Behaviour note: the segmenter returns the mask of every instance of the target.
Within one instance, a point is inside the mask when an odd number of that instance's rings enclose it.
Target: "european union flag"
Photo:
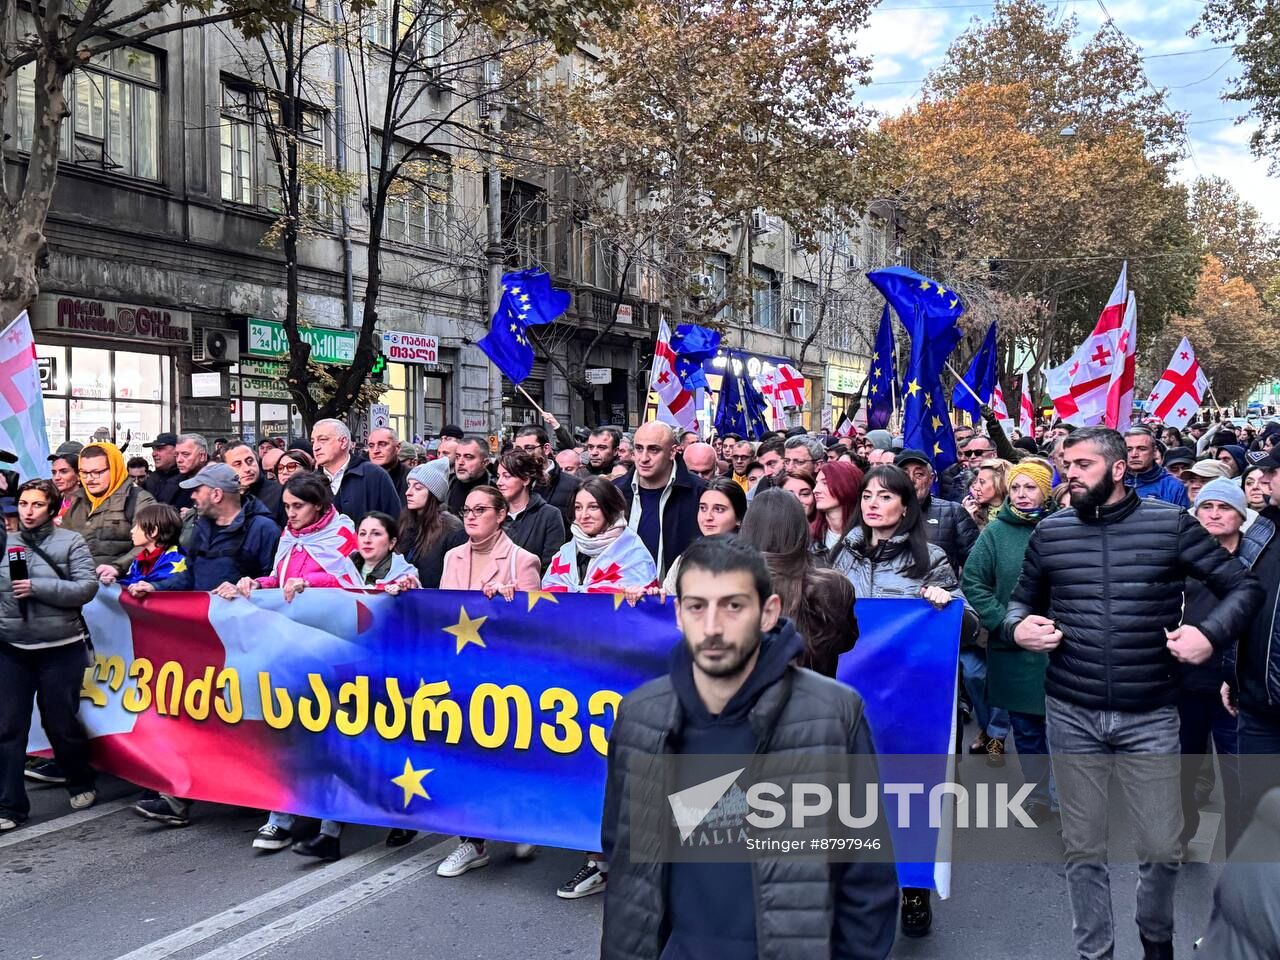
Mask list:
[[[552,288],[550,275],[538,268],[503,275],[502,281],[502,297],[497,311],[492,318],[490,332],[476,344],[512,383],[520,383],[529,376],[535,357],[528,334],[528,326],[549,324],[564,314],[571,302],[571,294]]]
[[[722,381],[714,424],[717,433],[722,437],[730,433],[759,440],[769,429],[765,412],[766,403],[745,372],[745,364],[740,372],[734,373],[734,360],[729,357]]]
[[[923,450],[931,456],[935,470],[939,473],[958,459],[941,378],[941,370],[961,336],[957,322],[964,308],[958,295],[922,275],[903,267],[892,267],[869,273],[868,278],[884,295],[910,333],[911,354],[903,385],[904,443],[905,448]]]
[[[981,348],[974,357],[963,379],[970,389],[966,390],[964,386],[959,384],[953,389],[951,405],[955,409],[965,411],[975,423],[980,417],[980,407],[973,394],[980,398],[984,404],[989,403],[996,384],[997,374],[996,324],[993,320]]]
[[[721,340],[721,333],[695,324],[679,324],[670,341],[672,349],[676,356],[676,374],[685,388],[692,391],[699,388],[708,389],[704,368],[705,361],[717,355]]]
[[[929,367],[940,372],[946,359],[962,337],[956,322],[965,310],[958,294],[906,267],[891,267],[868,273],[868,278],[881,292],[896,312],[903,325],[914,338],[915,317],[919,314],[925,324],[925,335],[929,345]]]
[[[888,424],[894,408],[894,390],[896,378],[894,356],[894,339],[887,303],[883,310],[872,356],[871,371],[868,387],[868,429],[884,429]]]

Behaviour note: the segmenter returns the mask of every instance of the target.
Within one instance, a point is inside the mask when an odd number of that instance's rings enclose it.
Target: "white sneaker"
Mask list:
[[[88,790],[71,796],[70,801],[70,805],[73,810],[84,810],[93,806],[96,801],[96,790]]]
[[[607,884],[607,872],[601,870],[598,862],[594,860],[587,860],[583,867],[568,881],[556,890],[557,897],[565,899],[577,899],[603,892]]]
[[[17,828],[19,824],[14,820],[7,818],[0,818],[0,832],[5,832],[13,830]]]
[[[459,876],[471,870],[481,868],[489,864],[489,858],[483,847],[479,847],[470,841],[462,842],[444,861],[439,864],[437,871],[437,876],[451,878]]]
[[[532,859],[538,850],[537,846],[529,843],[516,843],[514,849],[514,856],[516,860],[524,861]]]

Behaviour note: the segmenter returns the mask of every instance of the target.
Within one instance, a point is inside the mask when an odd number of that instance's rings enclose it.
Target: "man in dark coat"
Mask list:
[[[969,515],[960,504],[931,494],[935,475],[930,460],[924,452],[916,450],[904,450],[895,457],[895,464],[907,473],[915,487],[922,513],[926,518],[926,530],[929,541],[944,550],[957,576],[961,574],[964,563],[977,540],[979,532]]]
[[[403,507],[406,503],[406,492],[407,476],[411,467],[401,461],[400,454],[402,444],[395,431],[387,427],[371,430],[367,442],[367,449],[370,462],[383,469],[391,479]]]
[[[490,448],[486,439],[475,435],[458,441],[453,460],[453,473],[445,506],[452,513],[460,517],[468,495],[475,487],[494,484],[496,468],[492,465]]]
[[[1127,453],[1124,436],[1105,428],[1076,429],[1063,443],[1072,507],[1041,520],[1029,542],[1022,573],[1010,604],[1004,628],[1020,647],[1050,654],[1046,680],[1046,724],[1060,800],[1076,949],[1081,957],[1110,957],[1115,942],[1106,861],[1109,780],[1113,771],[1121,777],[1140,856],[1137,919],[1146,960],[1173,958],[1173,909],[1181,815],[1177,662],[1201,663],[1246,631],[1264,595],[1255,577],[1214,541],[1188,512],[1156,499],[1143,499],[1124,485]],[[1184,588],[1188,577],[1202,581],[1219,601],[1195,622],[1183,622]]]
[[[240,440],[233,440],[224,447],[223,462],[235,471],[240,481],[240,492],[242,497],[252,496],[265,508],[277,525],[283,528],[285,522],[282,499],[283,487],[262,472],[257,454],[249,444]]]
[[[152,495],[156,502],[178,507],[181,502],[188,502],[178,485],[182,478],[178,470],[176,448],[178,441],[177,435],[171,432],[161,432],[150,442],[144,443],[142,447],[151,449],[154,468],[143,483],[143,488]]]
[[[537,425],[531,424],[520,428],[514,439],[514,447],[528,452],[541,462],[545,471],[545,479],[534,486],[533,491],[559,510],[564,518],[566,532],[574,521],[574,498],[581,483],[579,479],[561,469],[553,458],[552,446],[545,430]]]
[[[886,836],[879,856],[845,864],[783,857],[762,860],[718,858],[718,862],[654,862],[653,856],[632,860],[632,848],[659,849],[674,827],[660,797],[651,806],[635,802],[648,786],[639,771],[656,765],[661,754],[749,757],[773,754],[853,754],[868,773],[874,770],[874,747],[859,695],[848,687],[793,664],[805,641],[784,617],[763,557],[749,545],[720,538],[698,541],[683,554],[677,586],[676,616],[685,640],[673,651],[671,672],[638,688],[622,700],[610,738],[602,837],[607,877],[601,957],[605,960],[657,960],[661,957],[714,957],[727,960],[782,956],[882,960],[892,948],[900,893]],[[735,782],[702,820],[724,825],[729,836],[746,827],[744,808],[731,797],[745,789]]]
[[[675,560],[700,534],[697,524],[698,501],[707,484],[689,473],[683,462],[675,457],[675,438],[672,427],[654,420],[637,429],[634,444],[635,463],[632,471],[615,481],[627,502],[628,526],[640,536],[657,564],[659,581]]]
[[[386,471],[367,460],[357,459],[354,454],[349,429],[339,420],[326,419],[317,421],[312,430],[311,443],[317,466],[329,481],[334,494],[336,509],[357,523],[369,511],[378,511],[397,517],[401,508],[400,499]]]

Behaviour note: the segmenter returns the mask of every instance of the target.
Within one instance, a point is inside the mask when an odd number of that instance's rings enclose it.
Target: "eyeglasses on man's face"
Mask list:
[[[79,475],[82,479],[95,480],[107,476],[110,472],[110,467],[99,470],[80,470]]]
[[[815,461],[810,457],[803,458],[784,458],[783,463],[784,467],[791,468],[813,463]]]

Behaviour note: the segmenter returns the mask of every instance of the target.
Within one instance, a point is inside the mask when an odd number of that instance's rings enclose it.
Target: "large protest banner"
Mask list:
[[[84,610],[94,641],[94,666],[86,671],[81,713],[93,739],[95,765],[139,785],[179,796],[334,819],[587,850],[598,849],[608,733],[623,695],[667,670],[670,650],[680,639],[671,604],[649,599],[631,608],[620,596],[528,593],[509,601],[472,592],[411,591],[396,597],[331,589],[309,590],[288,604],[277,590],[229,601],[203,593],[152,594],[141,602],[108,587]],[[864,692],[869,720],[880,753],[949,753],[954,713],[959,604],[938,612],[922,601],[864,600],[857,605],[861,639],[841,663],[840,677]],[[933,886],[934,856],[901,866],[904,883]],[[32,751],[48,748],[37,721],[32,728]],[[923,841],[930,854],[937,848],[936,831]]]

